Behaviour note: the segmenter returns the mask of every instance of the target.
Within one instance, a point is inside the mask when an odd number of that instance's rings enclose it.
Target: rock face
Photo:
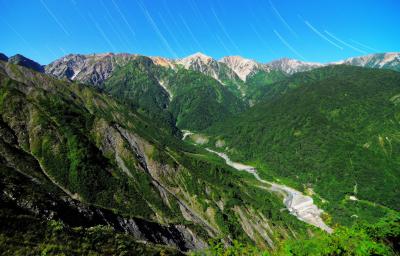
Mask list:
[[[325,65],[318,63],[303,62],[298,60],[286,58],[282,58],[284,59],[277,60],[266,64],[272,70],[278,70],[283,72],[287,74],[295,74],[293,73],[308,71]]]
[[[400,71],[400,53],[392,52],[388,53],[382,53],[374,54],[363,56],[350,58],[336,63],[334,64],[344,64],[356,66],[375,68],[389,69],[397,71]]]
[[[176,67],[175,60],[170,59],[157,56],[153,57],[149,57],[153,60],[154,65],[155,64],[163,67],[175,69]]]
[[[187,69],[191,69],[204,73],[209,73],[209,75],[215,77],[216,79],[217,75],[216,72],[218,68],[218,62],[211,57],[199,52],[184,58],[177,61],[177,63],[182,65]]]
[[[71,54],[66,56],[51,63],[45,67],[45,72],[59,78],[66,78],[70,80],[74,80],[89,84],[100,86],[106,79],[110,77],[113,72],[118,66],[122,66],[131,60],[135,59],[139,55],[106,53],[104,54],[93,54],[89,55]]]
[[[259,71],[269,71],[269,67],[253,60],[242,58],[244,57],[238,56],[226,56],[228,57],[224,57],[219,61],[223,63],[224,63],[231,69],[236,73],[241,80],[246,81],[247,77],[254,74]]]
[[[27,68],[35,70],[35,71],[43,73],[44,71],[44,67],[38,63],[34,61],[19,54],[16,54],[8,59],[8,62],[18,65],[23,66]]]
[[[184,68],[194,70],[210,76],[219,81],[222,82],[226,79],[236,79],[236,73],[232,70],[223,62],[219,62],[211,57],[199,52],[184,58],[176,61],[177,64],[183,65]]]

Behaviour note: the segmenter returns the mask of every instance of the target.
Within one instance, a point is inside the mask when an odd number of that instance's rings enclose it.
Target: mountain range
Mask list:
[[[350,65],[363,67],[388,69],[399,71],[400,53],[381,53],[351,58],[339,61],[324,64],[318,63],[305,62],[293,59],[284,58],[266,63],[262,63],[239,56],[228,56],[217,60],[202,53],[198,53],[179,59],[171,59],[160,57],[148,57],[136,54],[120,54],[106,53],[104,54],[91,54],[87,55],[75,54],[70,54],[55,61],[47,65],[41,65],[23,56],[18,54],[9,58],[5,55],[1,53],[1,60],[7,61],[33,69],[39,72],[44,72],[59,78],[64,78],[101,87],[106,80],[110,77],[116,68],[126,65],[130,61],[140,58],[149,58],[153,64],[162,68],[176,71],[182,68],[199,72],[205,75],[213,78],[239,96],[245,98],[256,85],[247,86],[248,80],[263,77],[264,83],[268,82],[270,83],[298,72],[302,72],[326,66],[335,65]],[[162,85],[163,81],[158,81],[168,93],[168,88]]]
[[[118,93],[121,99],[132,98],[128,94],[141,95],[146,91],[150,92],[147,98],[135,103],[137,108],[158,119],[169,127],[175,122],[180,129],[201,130],[207,128],[216,121],[227,117],[259,102],[263,97],[268,86],[298,72],[303,72],[326,66],[341,64],[375,68],[398,70],[400,65],[400,53],[391,53],[375,54],[362,57],[357,57],[334,63],[325,64],[304,62],[286,58],[263,64],[255,61],[238,56],[225,57],[218,61],[201,53],[197,53],[184,58],[175,60],[159,57],[148,57],[136,54],[108,54],[76,55],[70,54],[40,68],[40,65],[21,56],[11,57],[9,61],[20,59],[19,63],[24,66],[54,76],[59,79],[66,79],[92,85],[115,94]],[[151,76],[151,89],[146,86],[141,86],[141,92],[126,91],[126,86],[131,87],[128,83],[124,88],[116,88],[110,85],[111,80],[117,87],[121,87],[121,83],[115,77],[106,82],[114,73],[126,65],[128,63],[137,65],[145,63],[146,69],[140,68],[136,71],[145,73],[142,78]],[[210,83],[214,86],[205,86],[206,90],[201,93],[196,89],[197,104],[188,98],[194,95],[192,90],[194,78],[188,78],[193,75],[198,76],[202,81],[198,85]],[[189,110],[184,106],[188,101],[192,102]],[[171,130],[176,133],[176,128],[173,124]],[[137,73],[131,83],[136,83]],[[173,97],[184,92],[179,98]],[[156,95],[157,99],[149,99]],[[154,93],[155,89],[159,93]],[[196,116],[196,121],[192,118]],[[190,73],[194,71],[199,73]]]
[[[262,252],[273,255],[322,255],[334,255],[339,251],[351,254],[360,243],[366,255],[397,255],[399,237],[400,137],[400,53],[384,53],[352,58],[329,64],[311,63],[286,58],[263,64],[240,56],[230,56],[216,60],[199,52],[179,60],[133,54],[70,54],[44,66],[21,55],[10,56],[0,55],[0,201],[3,206],[0,210],[1,247],[8,254],[18,253],[24,255],[68,253],[75,255],[127,255],[148,254],[152,255],[192,253],[218,255],[233,247],[237,255],[258,255]],[[318,209],[318,217],[334,234],[329,234],[310,224],[297,212],[312,207]],[[229,155],[233,160],[222,159],[212,152]],[[291,194],[278,189],[284,185]],[[299,202],[290,197],[301,194]],[[282,184],[274,186],[264,180]]]
[[[273,71],[280,71],[287,74],[293,74],[299,72],[311,70],[320,67],[330,65],[343,64],[375,68],[383,68],[395,70],[399,69],[400,53],[382,53],[350,58],[345,60],[325,64],[319,63],[304,62],[298,60],[285,58],[266,63],[260,63],[254,60],[244,58],[240,56],[229,56],[216,60],[202,53],[196,53],[187,57],[180,59],[170,59],[159,57],[150,57],[156,65],[165,67],[176,68],[179,64],[186,68],[201,72],[220,81],[227,79],[234,79],[238,78],[243,81],[246,81],[247,77],[255,74],[260,71],[270,72]],[[97,72],[106,74],[118,65],[123,65],[128,60],[140,56],[133,54],[110,54],[76,55],[68,55],[47,65],[46,66],[46,72],[61,77],[65,77],[72,80],[76,79],[82,80],[84,79],[76,76],[83,71],[83,73],[79,76],[90,75],[86,72],[94,72],[97,67]],[[103,67],[98,66],[99,63],[105,63]],[[101,83],[101,78],[98,82],[93,81],[93,83]]]

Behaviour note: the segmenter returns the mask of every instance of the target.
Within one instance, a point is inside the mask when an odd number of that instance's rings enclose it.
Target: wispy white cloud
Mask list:
[[[359,42],[352,39],[349,40],[356,44],[366,49],[373,51],[377,53],[377,52],[381,52],[380,51],[376,49],[364,44]]]
[[[167,14],[169,18],[168,20],[170,21],[170,25],[173,25],[174,27],[173,29],[175,33],[178,37],[179,38],[184,38],[183,34],[184,35],[185,34],[182,29],[182,26],[179,24],[178,23],[175,17],[176,17],[176,13],[174,16],[171,12],[169,7],[169,3],[166,2],[166,0],[162,0],[164,9]],[[171,22],[172,20],[172,24]]]
[[[116,52],[116,49],[112,42],[110,40],[105,33],[101,27],[95,20],[89,12],[89,16],[91,20],[92,21],[96,28],[103,38],[111,48],[113,52]]]
[[[118,38],[118,40],[126,47],[124,48],[129,48],[128,45],[129,45],[128,40],[124,36],[124,35],[120,30],[113,16],[110,12],[107,7],[104,3],[103,0],[100,0],[100,2],[102,6],[106,13],[106,15],[105,17],[108,24],[111,28],[115,34]]]
[[[193,33],[191,29],[186,22],[184,18],[180,15],[180,18],[186,29],[189,33],[193,40],[196,44],[199,50],[203,52],[204,52],[204,49],[203,48]]]
[[[1,19],[14,33],[25,45],[32,49],[33,49],[31,45],[17,30],[10,24],[6,21],[2,19]]]
[[[64,26],[55,15],[49,8],[45,2],[43,1],[45,0],[40,0],[41,3],[46,10],[56,23],[67,36],[71,35],[69,33]]]
[[[240,53],[240,49],[239,48],[232,39],[225,28],[225,27],[221,21],[220,20],[218,16],[213,8],[211,8],[211,10],[220,28],[224,34],[231,44],[238,52],[239,53]]]
[[[331,37],[337,41],[350,48],[361,53],[365,54],[368,53],[364,51],[348,43],[347,43],[344,41],[340,39],[328,31],[326,29],[324,32]]]
[[[271,0],[269,0],[269,5],[270,3],[271,8],[279,19],[286,27],[292,34],[293,35],[296,37],[298,37],[297,33],[292,29],[292,28],[286,21],[280,13],[275,7]]]
[[[250,24],[251,27],[253,31],[261,42],[262,42],[273,55],[276,55],[276,52],[271,48],[271,44],[266,41],[261,35],[257,29],[252,25],[254,24]]]
[[[343,50],[343,47],[340,46],[332,41],[320,32],[313,26],[307,21],[304,21],[307,26],[320,37],[332,45],[338,48],[339,49]]]
[[[276,35],[285,46],[290,50],[297,56],[301,59],[304,60],[306,60],[301,54],[286,41],[276,30],[273,30]]]
[[[111,0],[114,6],[120,15],[122,19],[127,26],[133,37],[137,36],[136,35],[135,31],[133,29],[123,13],[122,12],[118,5],[117,4],[114,0]]]
[[[86,16],[84,16],[78,6],[77,2],[75,0],[71,0],[71,4],[75,12],[81,17],[84,22],[89,23],[88,18],[87,20]]]
[[[143,3],[142,3],[138,0],[137,2],[143,13],[150,24],[167,49],[174,58],[177,58],[177,54],[176,53],[172,48],[169,43],[160,30],[158,26],[146,8]]]
[[[64,48],[60,47],[59,48],[60,50],[63,54],[65,57],[67,54],[67,53]]]
[[[226,45],[220,37],[216,34],[214,35],[217,40],[225,50],[228,55],[232,55],[232,52],[231,51]]]
[[[205,27],[209,29],[209,31],[210,31],[208,23],[206,22],[203,16],[196,3],[192,0],[188,0],[188,2],[190,6],[194,12],[199,18]]]
[[[49,51],[53,58],[53,59],[57,59],[59,57],[47,44],[46,46],[47,50]]]
[[[21,41],[27,47],[39,58],[40,57],[42,57],[42,55],[26,40],[14,27],[5,20],[0,17],[0,20],[9,27],[9,28]]]
[[[178,40],[177,39],[175,35],[171,30],[167,23],[161,14],[159,12],[159,17],[161,21],[161,22],[164,26],[172,39],[176,45],[177,45],[181,52],[182,53],[184,53],[184,50],[182,46]]]

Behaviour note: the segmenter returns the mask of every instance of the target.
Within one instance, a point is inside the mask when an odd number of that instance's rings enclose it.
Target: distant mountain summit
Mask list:
[[[346,64],[356,66],[375,68],[389,69],[397,71],[400,71],[400,53],[391,52],[389,53],[382,53],[374,54],[363,56],[350,58],[342,61],[338,62],[338,64]]]
[[[135,54],[121,53],[85,54],[69,54],[45,66],[45,73],[60,79],[66,79],[88,84],[98,88],[104,89],[106,81],[116,74],[115,72],[130,63],[134,65],[138,73],[131,77],[136,85],[133,90],[143,91],[139,87],[147,88],[144,84],[148,82],[157,88],[162,87],[162,91],[167,93],[171,99],[177,95],[186,86],[197,83],[193,81],[195,75],[185,71],[194,71],[217,81],[222,87],[214,88],[218,91],[223,87],[238,99],[247,104],[252,105],[260,100],[272,84],[280,81],[296,73],[309,71],[326,66],[341,65],[349,65],[400,71],[400,60],[399,53],[391,53],[373,54],[325,64],[301,61],[296,59],[284,58],[266,63],[262,63],[239,56],[227,56],[217,60],[203,53],[198,52],[180,59],[172,59],[156,56],[147,56]],[[19,65],[27,66],[34,69],[41,70],[41,66],[32,64],[25,57],[26,61],[18,61]],[[119,78],[113,80],[125,82],[126,76],[122,72],[118,72]],[[118,93],[124,94],[131,90],[129,86]],[[168,105],[168,101],[160,100],[157,105]],[[175,86],[173,79],[179,80],[179,86]],[[24,59],[23,55],[15,59]],[[212,86],[208,82],[204,86]],[[159,97],[154,95],[153,99]],[[200,79],[206,81],[204,77]]]
[[[1,53],[0,54],[0,61],[6,61],[7,63],[8,59],[8,58],[5,54]]]
[[[189,56],[179,59],[172,59],[160,57],[146,57],[152,60],[154,64],[167,68],[175,69],[181,67],[200,72],[215,79],[224,84],[232,85],[240,90],[238,83],[242,82],[246,82],[248,78],[260,72],[267,73],[278,71],[288,75],[306,71],[325,66],[342,64],[374,68],[393,69],[391,70],[400,71],[400,53],[382,53],[350,58],[345,60],[325,64],[310,62],[304,62],[296,59],[284,58],[266,63],[262,63],[239,56],[227,56],[217,60],[202,53],[198,52]],[[122,66],[141,55],[122,53],[120,54],[108,53],[102,54],[90,54],[86,55],[76,54],[70,54],[54,61],[45,67],[45,72],[53,75],[59,78],[66,78],[96,85],[102,84],[112,73],[116,67]],[[20,55],[17,55],[10,58],[14,63],[40,71],[42,66]],[[3,55],[1,58],[6,61],[7,56]]]
[[[95,85],[96,86],[100,86],[105,80],[111,76],[116,67],[125,65],[131,60],[135,59],[139,55],[122,53],[123,54],[106,53],[102,54],[90,54],[86,55],[76,54],[70,54],[59,59],[51,63],[45,67],[45,72],[59,78],[65,78]]]
[[[247,77],[254,74],[260,70],[267,71],[270,69],[266,66],[253,60],[244,58],[240,56],[226,56],[228,57],[224,57],[219,61],[223,63],[224,63],[236,73],[241,80],[246,81]]]
[[[266,64],[267,65],[269,66],[271,70],[278,70],[283,72],[287,74],[294,74],[294,73],[307,71],[324,66],[325,65],[320,63],[304,62],[295,59],[283,58],[282,59],[276,60]]]
[[[36,62],[20,54],[17,54],[13,56],[9,58],[8,57],[8,62],[14,64],[26,67],[27,68],[32,69],[39,72],[43,73],[44,71],[44,66],[43,66]]]
[[[228,79],[236,79],[238,78],[235,72],[231,69],[224,63],[216,60],[211,57],[199,52],[184,58],[176,61],[177,64],[183,65],[184,68],[194,70],[200,72],[209,76],[221,82]]]

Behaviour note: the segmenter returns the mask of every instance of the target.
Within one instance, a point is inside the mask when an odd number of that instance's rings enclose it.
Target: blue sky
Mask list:
[[[153,56],[176,57],[183,57],[196,52],[202,52],[217,59],[229,55],[239,55],[263,62],[267,62],[278,58],[287,57],[316,62],[328,62],[371,53],[400,51],[400,0],[302,0],[294,1],[285,0],[121,0],[0,0],[0,32],[3,36],[0,42],[0,51],[9,56],[20,53],[41,63],[46,64],[64,55],[71,53],[84,53],[121,52],[136,53]]]

